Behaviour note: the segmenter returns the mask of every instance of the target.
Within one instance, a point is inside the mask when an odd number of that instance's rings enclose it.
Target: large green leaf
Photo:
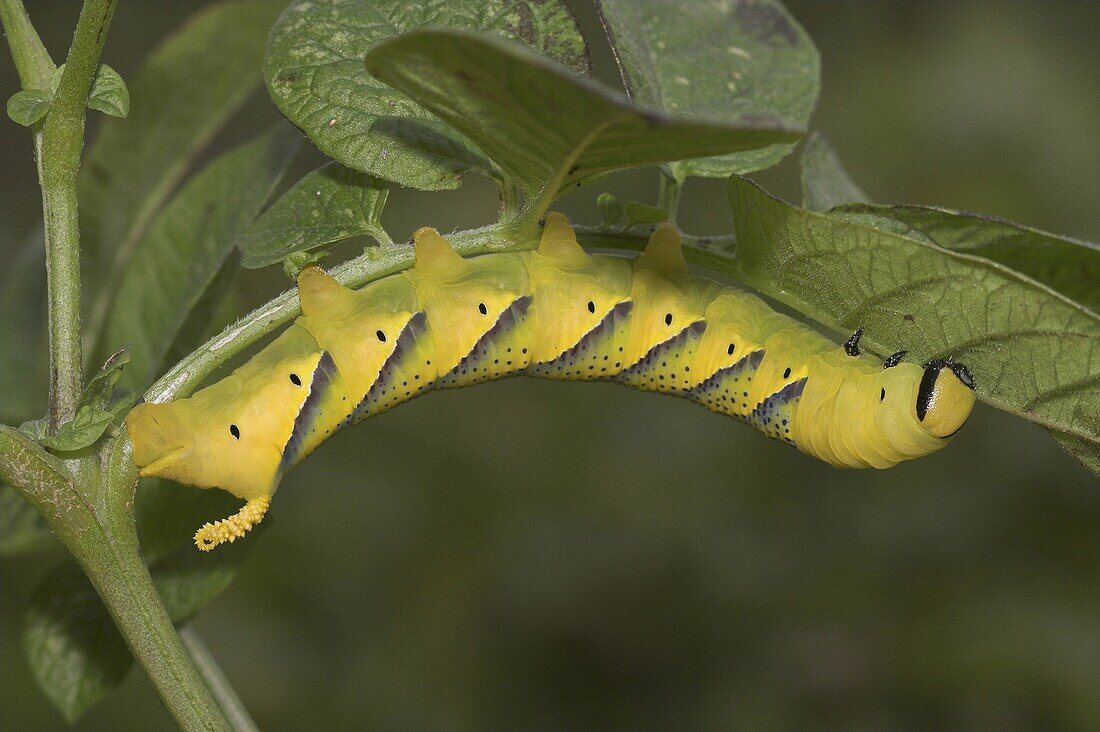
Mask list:
[[[264,70],[269,90],[279,109],[327,155],[350,167],[402,185],[427,190],[455,188],[463,171],[488,168],[486,161],[463,138],[404,95],[390,89],[364,72],[362,59],[378,42],[426,25],[452,27],[483,31],[526,42],[535,50],[583,73],[588,67],[587,49],[567,5],[559,0],[298,0],[289,7],[273,29]]]
[[[945,248],[993,260],[1043,283],[1096,312],[1100,312],[1100,245],[1053,234],[987,215],[927,206],[873,204],[848,175],[834,150],[819,132],[808,136],[801,158],[803,206],[814,211],[831,211],[897,233],[927,240]]]
[[[56,545],[53,535],[45,521],[37,511],[8,485],[0,483],[0,558],[41,550]]]
[[[1043,283],[1100,314],[1100,248],[1097,244],[1056,235],[987,215],[926,206],[855,204],[840,207],[840,211],[872,215],[895,220],[920,231],[942,247],[993,260]]]
[[[193,178],[156,219],[125,271],[105,326],[104,349],[131,344],[132,362],[121,383],[140,392],[163,367],[164,359],[190,315],[233,253],[235,240],[260,212],[299,146],[301,138],[291,126],[281,124],[258,139],[221,156]]]
[[[41,690],[68,721],[73,722],[121,681],[133,663],[129,649],[94,588],[75,561],[68,561],[49,574],[35,594],[26,614],[23,641],[28,663]],[[246,556],[246,543],[226,547],[213,562],[189,543],[158,560],[150,569],[155,584],[170,618],[178,624],[187,620],[226,589]]]
[[[820,90],[820,58],[809,35],[777,0],[736,0],[696,2],[677,0],[596,0],[627,90],[633,100],[670,113],[719,119],[751,118],[758,115],[806,125]],[[678,180],[690,176],[724,177],[771,167],[791,151],[791,144],[778,144],[734,154],[675,162],[670,167]]]
[[[238,241],[244,267],[255,268],[277,263],[294,252],[306,251],[358,236],[370,236],[382,243],[390,239],[381,228],[380,218],[388,193],[386,184],[378,179],[335,163],[329,163],[305,176],[266,210],[242,235]]]
[[[91,343],[97,338],[109,301],[118,287],[117,277],[155,216],[179,184],[198,154],[261,82],[262,60],[269,27],[288,0],[240,0],[215,3],[197,12],[150,55],[128,85],[132,106],[126,119],[102,119],[97,137],[90,147],[79,177],[82,253],[87,273],[85,289],[92,298],[89,325]]]
[[[1087,465],[1100,463],[1100,317],[1048,288],[996,262],[954,251],[842,217],[808,211],[773,198],[750,182],[735,176],[730,179],[729,192],[738,244],[735,258],[729,259],[724,252],[711,253],[722,267],[747,283],[842,333],[865,328],[863,342],[879,355],[906,348],[915,361],[952,356],[967,364],[975,375],[979,397],[990,404],[1047,427]]]
[[[610,170],[700,156],[756,149],[780,142],[796,141],[802,131],[771,117],[726,117],[720,120],[689,119],[637,107],[620,94],[586,79],[518,44],[462,31],[423,29],[377,45],[367,56],[367,67],[375,76],[404,92],[468,136],[530,196],[546,188],[551,196],[587,177]]]

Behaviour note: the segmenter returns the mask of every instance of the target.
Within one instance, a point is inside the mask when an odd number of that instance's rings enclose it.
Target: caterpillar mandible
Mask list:
[[[380,414],[431,389],[460,387],[517,374],[564,380],[612,380],[640,389],[682,396],[714,411],[734,417],[837,467],[883,468],[939,450],[963,426],[975,402],[973,379],[964,365],[939,360],[921,367],[892,356],[884,362],[859,353],[858,333],[842,347],[741,290],[689,275],[676,228],[665,224],[653,234],[643,254],[634,260],[585,253],[563,215],[550,214],[536,251],[461,258],[433,228],[415,232],[415,267],[353,291],[312,265],[298,275],[302,315],[283,333],[232,374],[188,398],[169,403],[137,405],[125,420],[141,475],[163,477],[205,488],[218,487],[247,502],[238,514],[198,529],[195,543],[203,551],[240,536],[261,520],[283,475],[340,427]]]

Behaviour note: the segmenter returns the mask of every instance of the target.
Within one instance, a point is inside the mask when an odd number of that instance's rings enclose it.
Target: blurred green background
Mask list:
[[[982,406],[949,450],[884,472],[840,472],[685,402],[603,385],[514,380],[430,396],[337,436],[288,478],[237,582],[195,621],[262,729],[331,729],[855,728],[1078,729],[1100,727],[1100,493],[1096,480],[1035,427]],[[1082,2],[788,0],[822,51],[825,84],[813,126],[827,133],[857,181],[881,202],[929,203],[982,211],[1092,241],[1100,240],[1097,194],[1100,189],[1100,4]],[[61,556],[49,553],[0,562],[0,728],[37,731],[65,726],[31,681],[20,645],[21,614],[37,584]],[[457,193],[393,193],[384,220],[397,237],[427,223],[444,230],[484,224],[495,215],[495,193],[487,181],[471,177]],[[28,133],[6,119],[0,120],[0,251],[5,259],[40,214]],[[126,75],[198,2],[121,2],[103,59]],[[172,724],[141,673],[133,670],[123,685],[75,726],[79,729],[170,729]],[[720,181],[691,181],[680,222],[691,231],[726,231],[729,222]],[[561,208],[578,220],[594,222],[597,191],[651,201],[657,181],[653,172],[618,176],[569,197]],[[80,4],[72,0],[40,0],[26,5],[56,58],[66,49]],[[277,116],[263,96],[232,124],[225,141],[245,139]],[[259,302],[287,284],[280,273],[250,273],[242,279],[243,303]],[[797,199],[797,166],[791,161],[756,178],[786,198]],[[5,97],[18,88],[7,53],[0,64],[0,91]],[[592,34],[600,77],[614,81],[606,50]],[[590,12],[577,0],[588,31],[597,32]]]

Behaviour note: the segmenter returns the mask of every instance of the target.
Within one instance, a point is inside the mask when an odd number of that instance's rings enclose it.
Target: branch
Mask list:
[[[84,138],[86,104],[117,0],[87,0],[82,9],[61,79],[43,124],[39,157],[39,175],[42,192],[47,258],[47,278],[51,367],[50,372],[49,427],[52,433],[74,416],[81,391],[81,357],[79,231],[76,184]]]
[[[226,718],[234,732],[259,732],[258,728],[229,681],[199,634],[192,625],[188,623],[179,630],[180,639],[206,684],[213,694]]]
[[[21,0],[0,0],[0,18],[23,89],[49,89],[55,67],[50,55],[42,43],[28,16]]]

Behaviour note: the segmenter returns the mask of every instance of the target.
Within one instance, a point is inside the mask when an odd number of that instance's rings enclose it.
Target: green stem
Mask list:
[[[77,205],[76,180],[84,138],[86,104],[117,0],[87,0],[83,5],[63,72],[43,126],[39,167],[47,256],[47,285],[49,312],[50,374],[49,426],[53,433],[75,415],[81,391],[81,359],[79,228]]]
[[[180,629],[179,634],[180,638],[207,685],[216,698],[219,705],[234,732],[259,732],[258,728],[231,684],[197,631],[189,624]]]
[[[674,178],[670,176],[666,170],[662,169],[659,174],[658,207],[665,209],[668,213],[668,221],[674,224],[676,223],[679,204],[682,188],[681,183]]]
[[[3,26],[21,84],[24,89],[49,90],[55,66],[32,24],[21,0],[0,0],[0,22]]]

